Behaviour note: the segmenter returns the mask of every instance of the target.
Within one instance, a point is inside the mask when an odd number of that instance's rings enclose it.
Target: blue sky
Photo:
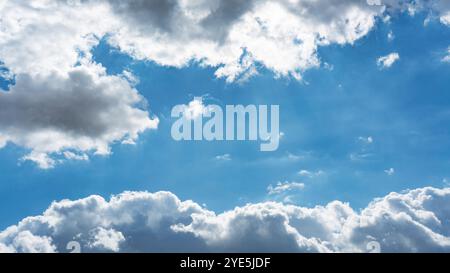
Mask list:
[[[424,13],[414,16],[400,15],[389,24],[378,24],[369,34],[352,45],[320,47],[319,55],[323,63],[331,65],[307,71],[302,82],[287,78],[275,78],[272,72],[261,67],[259,74],[245,82],[229,83],[214,76],[214,68],[202,67],[194,63],[184,68],[162,67],[152,62],[137,61],[113,48],[104,41],[92,50],[94,60],[106,67],[108,74],[119,74],[125,69],[134,73],[141,82],[135,87],[148,100],[152,114],[160,118],[159,129],[141,134],[136,145],[113,145],[113,155],[102,157],[93,157],[87,162],[69,162],[49,170],[42,170],[28,162],[17,163],[25,149],[11,144],[0,151],[0,216],[0,227],[5,228],[26,216],[41,213],[53,200],[76,199],[92,194],[107,196],[127,190],[152,191],[167,190],[175,193],[182,199],[193,199],[218,212],[242,205],[276,198],[267,194],[267,187],[280,181],[296,181],[306,184],[304,189],[294,193],[293,204],[312,206],[338,200],[349,202],[354,209],[365,207],[373,198],[395,191],[426,186],[442,187],[446,178],[450,178],[450,116],[449,107],[450,65],[441,61],[450,39],[450,29],[435,21],[423,27]],[[171,108],[177,104],[186,104],[196,96],[206,96],[206,103],[220,104],[280,104],[280,127],[284,134],[277,152],[260,152],[256,142],[174,142],[169,135],[173,121],[170,117]],[[401,57],[390,69],[381,70],[375,65],[378,57],[397,51]],[[323,173],[312,178],[299,175],[300,170]],[[216,156],[230,154],[231,160],[217,160]],[[387,35],[391,30],[396,38],[389,42]],[[394,167],[395,173],[390,176],[384,171]],[[362,138],[373,138],[372,144]],[[2,80],[2,88],[7,84]]]
[[[0,252],[66,252],[67,242],[76,241],[87,252],[273,251],[290,252],[365,252],[369,243],[379,244],[382,252],[450,252],[450,245],[450,67],[450,5],[448,1],[344,0],[331,4],[327,1],[275,1],[271,0],[235,1],[130,0],[120,5],[114,0],[89,1],[0,1],[0,193]],[[170,133],[176,119],[170,116],[175,105],[187,105],[200,97],[204,105],[280,105],[280,142],[277,151],[261,152],[259,141],[175,141]]]

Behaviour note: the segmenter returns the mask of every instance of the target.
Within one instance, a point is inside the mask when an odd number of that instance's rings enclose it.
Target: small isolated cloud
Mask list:
[[[351,153],[349,156],[350,160],[353,161],[362,161],[370,159],[375,154],[364,152],[359,152],[357,153]]]
[[[389,42],[393,41],[395,39],[395,35],[394,35],[393,31],[389,31],[388,35],[387,33],[387,38]]]
[[[385,69],[389,68],[396,62],[400,59],[400,57],[398,53],[392,53],[388,55],[381,57],[377,60],[377,64],[380,69]]]
[[[304,183],[294,182],[290,182],[287,181],[283,182],[278,182],[275,186],[271,185],[268,186],[267,190],[269,195],[281,194],[284,193],[297,190],[301,190],[304,189],[305,185]]]
[[[305,158],[304,157],[304,156],[296,154],[290,153],[292,152],[287,152],[285,157],[290,161],[297,161]]]
[[[325,174],[325,172],[321,170],[315,171],[304,170],[300,170],[298,173],[299,175],[304,177],[313,178],[321,176]]]
[[[366,144],[372,144],[374,141],[373,137],[369,136],[367,137],[359,137],[358,140],[363,143]]]
[[[390,168],[384,171],[388,176],[391,176],[395,174],[395,169],[394,168]]]
[[[217,155],[215,158],[216,160],[221,161],[230,161],[232,159],[230,154],[225,154],[221,155]]]
[[[126,192],[112,197],[108,200],[95,195],[75,201],[65,200],[52,203],[48,209],[40,215],[26,218],[0,232],[0,252],[67,252],[66,245],[73,240],[80,244],[82,252],[298,252],[367,252],[368,242],[379,242],[381,252],[450,252],[450,188],[440,189],[428,187],[396,193],[391,193],[381,198],[376,198],[365,208],[355,211],[346,202],[334,201],[324,206],[317,206],[310,208],[273,202],[250,204],[220,213],[213,212],[192,201],[182,201],[171,192]]]

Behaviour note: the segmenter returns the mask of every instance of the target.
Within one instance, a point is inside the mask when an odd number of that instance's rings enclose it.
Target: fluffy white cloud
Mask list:
[[[394,52],[395,53],[391,53],[386,56],[380,57],[377,61],[377,65],[382,69],[390,68],[393,64],[399,60],[400,58],[399,54]]]
[[[271,202],[251,204],[218,214],[208,210],[191,201],[181,201],[170,192],[149,193],[145,192],[125,192],[107,201],[98,195],[74,201],[65,200],[53,203],[42,215],[25,218],[19,223],[0,232],[0,252],[66,252],[67,243],[74,240],[80,243],[84,252],[122,251],[127,252],[176,252],[223,251],[227,252],[240,251],[273,252],[367,252],[367,243],[375,241],[380,243],[382,252],[450,252],[450,189],[422,188],[401,193],[392,193],[382,198],[376,199],[359,213],[353,210],[348,204],[337,201],[332,202],[327,205],[310,208]]]
[[[179,67],[187,65],[193,60],[203,65],[218,67],[216,75],[231,81],[247,78],[257,73],[257,66],[261,65],[273,71],[278,76],[292,76],[300,80],[303,71],[320,65],[320,58],[317,54],[318,47],[333,44],[352,44],[372,30],[378,17],[384,19],[392,14],[405,11],[412,14],[422,11],[432,11],[443,23],[447,22],[450,6],[446,0],[422,1],[372,0],[348,0],[331,2],[323,0],[284,0],[280,1],[268,0],[199,0],[195,1],[177,0],[129,1],[125,4],[120,1],[109,0],[113,16],[120,21],[118,29],[112,32],[109,42],[138,59],[147,59],[159,64]]]
[[[194,60],[204,65],[219,67],[215,75],[232,81],[255,74],[258,63],[274,71],[277,75],[301,78],[301,72],[312,67],[316,67],[321,63],[316,53],[318,46],[333,43],[352,43],[369,32],[374,25],[376,16],[383,9],[379,6],[372,6],[360,0],[339,1],[331,4],[327,1],[243,1],[239,0],[227,1],[220,0],[210,1],[203,0],[193,1],[129,1],[124,5],[110,0],[113,12],[121,18],[121,28],[112,34],[108,41],[138,59],[146,59],[154,61],[162,65],[183,66]],[[154,16],[156,12],[160,16]]]
[[[108,23],[113,23],[109,17],[107,21],[97,19],[106,16],[109,9],[106,5],[84,3],[84,5],[70,6],[59,0],[2,0],[0,8],[0,61],[14,74],[38,74],[60,72],[58,73],[68,72],[79,60],[80,56],[89,57],[91,48],[98,43],[98,38],[104,36],[110,27]]]
[[[152,0],[148,1],[132,0],[126,2],[115,0],[84,0],[74,1],[52,0],[3,1],[0,10],[2,21],[0,32],[0,60],[15,73],[59,70],[66,70],[76,63],[80,55],[89,56],[90,49],[108,32],[108,42],[138,59],[150,60],[159,64],[179,67],[187,65],[193,60],[205,65],[218,67],[216,75],[232,81],[255,74],[257,62],[281,76],[291,75],[299,79],[303,70],[320,65],[316,47],[335,43],[342,44],[351,43],[367,34],[374,26],[376,17],[382,13],[383,9],[382,5],[370,5],[360,0],[349,0],[336,2],[331,4],[327,1],[291,1],[252,0],[248,1],[236,0],[200,0],[196,1],[176,0]]]
[[[133,142],[142,131],[156,127],[159,120],[150,118],[146,109],[146,102],[133,87],[126,72],[123,77],[106,75],[104,68],[97,64],[92,63],[90,51],[114,24],[114,18],[107,17],[110,9],[106,4],[85,2],[81,5],[70,6],[63,1],[39,0],[19,1],[1,1],[0,10],[0,61],[10,75],[15,75],[15,82],[8,91],[0,90],[0,149],[10,141],[31,151],[21,159],[34,161],[43,169],[51,168],[66,159],[73,160],[88,160],[88,152],[105,155],[109,153],[111,144],[118,141]],[[104,16],[108,19],[104,21],[96,19]]]
[[[75,160],[87,160],[86,152],[93,152],[104,156],[110,152],[109,144],[123,140],[135,140],[141,132],[147,129],[157,128],[158,120],[150,118],[148,112],[144,109],[145,101],[131,85],[126,80],[119,76],[107,76],[102,67],[91,64],[72,68],[67,74],[54,73],[46,75],[17,74],[15,85],[7,92],[0,92],[0,125],[1,137],[3,144],[7,141],[31,150],[31,152],[22,159],[35,161],[41,168],[50,168],[63,158]],[[54,159],[59,155],[60,159]]]
[[[447,22],[450,6],[447,1],[346,0],[330,3],[324,0],[284,0],[280,1],[266,0],[198,0],[194,1],[178,0],[131,0],[126,2],[115,0],[79,0],[75,1],[53,0],[4,0],[0,6],[2,21],[0,29],[0,60],[15,73],[66,70],[76,63],[80,55],[89,56],[90,49],[106,34],[110,43],[138,59],[150,60],[159,64],[179,67],[187,65],[193,60],[205,65],[218,67],[216,75],[231,81],[256,73],[256,64],[260,64],[283,76],[291,75],[299,79],[303,71],[321,64],[316,48],[334,43],[341,44],[352,43],[364,36],[374,27],[377,18],[400,11],[416,12],[420,10],[432,10],[443,23]]]
[[[92,243],[88,243],[89,247],[93,248],[104,249],[105,251],[109,251],[118,252],[120,249],[120,244],[125,241],[125,239],[122,233],[114,230],[115,229],[105,229],[101,227],[99,227],[99,228],[93,231],[93,239]]]

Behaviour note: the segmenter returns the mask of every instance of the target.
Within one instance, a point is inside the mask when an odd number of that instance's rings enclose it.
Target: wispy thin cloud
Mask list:
[[[287,181],[283,182],[277,182],[276,185],[269,185],[267,189],[269,195],[273,195],[280,194],[292,191],[298,190],[302,190],[305,188],[305,184],[304,183],[296,182],[292,182]]]
[[[222,155],[217,155],[215,158],[215,160],[222,161],[228,161],[232,160],[231,155],[229,154],[224,154]]]
[[[390,168],[384,171],[388,176],[391,176],[395,174],[395,169],[394,168]]]

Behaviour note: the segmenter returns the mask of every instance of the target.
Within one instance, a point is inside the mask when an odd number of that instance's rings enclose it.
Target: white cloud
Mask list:
[[[395,174],[395,169],[394,168],[390,168],[384,171],[388,176],[391,176]]]
[[[230,161],[231,159],[231,155],[229,154],[224,154],[222,155],[218,155],[214,158],[217,160],[222,161]]]
[[[0,232],[0,252],[66,252],[67,243],[75,240],[81,244],[83,252],[115,251],[124,252],[191,252],[218,251],[233,252],[237,251],[278,252],[366,252],[368,242],[375,241],[380,243],[382,252],[450,252],[450,189],[422,188],[401,193],[392,193],[382,198],[377,198],[361,211],[356,213],[347,203],[335,201],[326,205],[309,208],[270,202],[251,204],[218,214],[208,210],[191,201],[181,201],[174,195],[168,192],[149,193],[145,192],[125,192],[106,201],[102,197],[94,196],[74,201],[65,200],[53,203],[42,215],[25,218],[17,224]]]
[[[269,195],[280,194],[292,191],[304,189],[305,185],[304,183],[294,182],[284,181],[286,182],[277,182],[275,186],[269,185],[267,189]]]
[[[115,229],[105,229],[101,227],[97,228],[99,229],[93,231],[93,242],[89,243],[89,247],[94,248],[105,249],[103,250],[117,252],[120,250],[120,244],[125,241],[125,239],[122,233],[114,230]]]
[[[31,1],[20,0],[16,1],[2,1],[0,8],[1,25],[0,30],[0,61],[10,74],[15,76],[15,83],[8,92],[0,91],[0,149],[10,142],[31,151],[21,159],[33,161],[41,168],[48,169],[65,160],[85,160],[88,152],[104,155],[110,153],[110,145],[117,141],[133,142],[143,130],[156,128],[159,120],[150,118],[145,108],[145,101],[132,86],[131,79],[126,78],[129,73],[124,73],[123,77],[106,75],[105,69],[99,65],[92,62],[90,51],[115,23],[115,19],[109,16],[109,7],[103,3],[86,1],[80,4],[70,6],[62,1]]]
[[[448,12],[442,16],[441,17],[440,19],[442,23],[448,26],[450,26],[450,12]]]
[[[441,22],[450,9],[445,1],[434,1],[432,6],[426,1],[400,1],[392,0],[368,1],[354,0],[336,1],[331,4],[327,1],[270,0],[230,1],[217,0],[211,1],[202,0],[193,2],[175,1],[128,1],[128,4],[118,4],[118,1],[110,1],[113,12],[121,21],[121,28],[112,35],[109,42],[138,59],[147,59],[163,65],[182,67],[194,60],[208,66],[218,67],[215,75],[225,78],[229,81],[235,81],[256,74],[258,65],[262,65],[271,70],[278,76],[291,76],[301,80],[302,73],[307,69],[320,66],[320,60],[317,51],[318,47],[333,44],[352,44],[372,30],[378,17],[388,18],[390,13],[407,12],[412,15],[421,10],[428,9],[441,16]]]
[[[443,57],[442,61],[448,63],[450,63],[450,46],[447,51],[446,56]]]
[[[0,15],[2,22],[0,29],[0,59],[13,74],[44,74],[57,72],[62,73],[67,72],[79,61],[80,55],[84,55],[86,59],[90,57],[90,49],[98,43],[98,38],[104,36],[114,22],[108,15],[108,7],[104,5],[87,3],[90,1],[83,1],[83,5],[74,5],[70,6],[59,0],[13,0],[5,0],[0,7]],[[102,17],[106,20],[97,20]]]
[[[188,1],[184,0],[155,0],[149,1],[131,0],[126,2],[114,0],[61,1],[56,0],[38,1],[17,0],[1,2],[0,11],[2,26],[0,33],[0,59],[14,73],[39,73],[57,71],[67,71],[79,61],[80,56],[90,60],[90,50],[108,33],[108,42],[137,59],[151,60],[161,65],[181,67],[196,61],[203,65],[217,67],[216,75],[232,81],[257,73],[257,64],[263,65],[279,76],[291,76],[300,79],[303,71],[321,65],[317,51],[318,47],[333,44],[352,44],[372,30],[378,17],[385,18],[387,14],[402,11],[411,12],[430,8],[446,24],[450,8],[448,1],[433,1],[432,6],[426,1],[411,2],[388,0],[373,1],[347,0],[330,3],[324,0],[314,1],[284,0],[280,1],[266,0],[233,1],[217,0]]]
[[[7,141],[31,150],[31,152],[22,159],[34,161],[42,168],[47,169],[53,167],[62,160],[57,160],[58,154],[63,153],[63,158],[74,160],[87,160],[85,153],[90,152],[101,155],[109,154],[111,144],[117,141],[126,140],[135,140],[142,131],[156,128],[158,124],[158,118],[151,119],[147,111],[140,106],[145,106],[145,99],[123,78],[116,76],[107,76],[102,67],[92,64],[72,68],[67,74],[32,75],[19,73],[16,77],[16,84],[7,92],[0,92],[0,126],[3,142]]]
[[[389,42],[393,41],[395,38],[395,36],[393,32],[391,31],[390,30],[387,36]]]
[[[196,97],[190,102],[185,106],[184,110],[184,114],[183,114],[185,118],[190,120],[194,120],[208,113],[208,107],[203,104],[203,98],[201,97]]]
[[[400,57],[398,53],[391,53],[386,56],[380,57],[377,61],[377,65],[382,69],[390,68],[392,65],[400,59]]]
[[[317,177],[321,176],[325,174],[325,172],[321,170],[315,171],[315,172],[307,170],[301,170],[297,173],[301,176],[311,178]]]
[[[366,144],[372,144],[374,141],[373,137],[369,136],[367,137],[359,137],[358,140]]]
[[[49,156],[47,153],[43,152],[34,152],[34,151],[26,155],[21,158],[21,161],[30,161],[36,163],[39,168],[44,169],[49,169],[54,168],[57,163],[57,161]]]
[[[89,156],[86,154],[78,154],[68,151],[64,151],[66,152],[63,152],[64,157],[69,160],[87,161],[89,160]]]
[[[327,1],[289,1],[253,0],[247,1],[201,0],[197,1],[173,0],[157,0],[147,1],[133,0],[125,2],[115,0],[59,1],[55,0],[41,1],[5,1],[0,8],[3,26],[0,30],[0,59],[15,73],[51,71],[65,71],[76,63],[80,55],[90,56],[89,50],[108,32],[108,42],[137,59],[151,60],[161,65],[180,67],[188,65],[193,60],[207,66],[217,67],[216,75],[231,81],[242,79],[257,73],[257,63],[270,69],[280,76],[291,76],[300,78],[303,71],[312,67],[318,67],[320,63],[317,53],[317,47],[335,43],[342,44],[351,43],[364,36],[374,27],[376,17],[384,10],[381,6],[369,5],[363,1],[355,0],[340,1],[330,5]]]

